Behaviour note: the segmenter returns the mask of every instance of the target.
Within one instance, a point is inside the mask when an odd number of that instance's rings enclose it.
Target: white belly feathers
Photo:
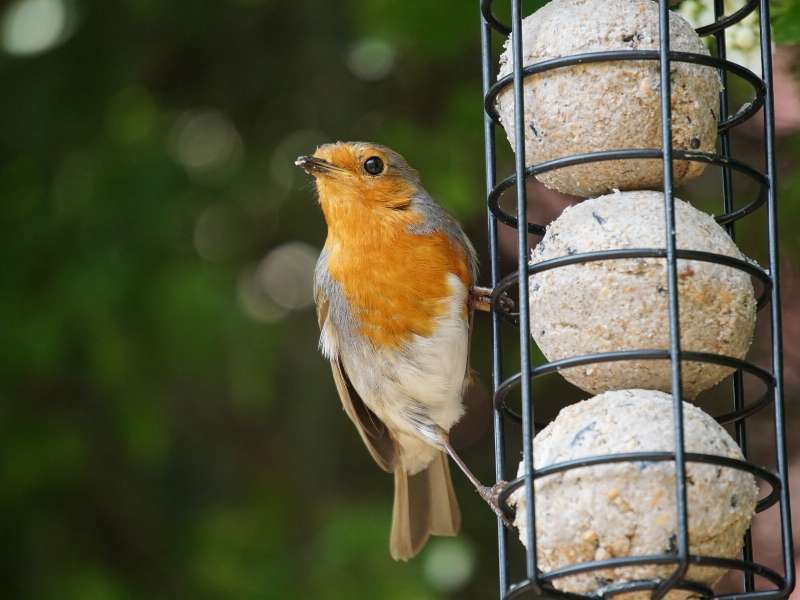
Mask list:
[[[400,350],[373,350],[369,354],[363,351],[369,344],[358,344],[363,350],[357,351],[339,339],[339,354],[350,381],[368,408],[393,430],[401,432],[397,440],[401,447],[405,469],[412,474],[424,469],[438,452],[430,439],[432,429],[437,426],[447,432],[463,415],[462,395],[467,366],[469,323],[464,310],[468,291],[456,275],[448,274],[448,283],[451,295],[446,301],[447,309],[437,320],[433,333],[429,338],[417,335]],[[334,340],[327,340],[323,330],[322,346]]]

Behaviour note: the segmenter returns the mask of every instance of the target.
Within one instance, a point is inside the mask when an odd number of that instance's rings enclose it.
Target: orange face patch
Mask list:
[[[369,146],[355,146],[351,144],[339,143],[324,145],[317,149],[314,156],[323,159],[342,170],[316,177],[321,206],[329,224],[337,219],[337,212],[345,205],[360,204],[364,207],[399,209],[407,206],[415,190],[412,184],[391,166],[389,157],[380,149]],[[364,165],[367,159],[377,157],[386,167],[386,171],[376,175],[368,173]]]

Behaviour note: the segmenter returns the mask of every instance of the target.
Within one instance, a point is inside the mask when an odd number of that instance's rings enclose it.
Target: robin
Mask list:
[[[322,354],[330,360],[335,383],[344,409],[379,467],[394,474],[395,483],[390,552],[394,559],[407,560],[417,554],[431,535],[456,535],[460,525],[460,512],[451,481],[446,454],[450,456],[500,517],[495,489],[482,485],[453,450],[448,433],[464,413],[463,397],[473,381],[468,359],[472,313],[475,308],[487,310],[490,289],[474,287],[477,270],[476,252],[460,227],[426,192],[417,173],[401,155],[381,145],[360,142],[342,142],[320,146],[312,156],[300,156],[295,162],[314,178],[329,234],[316,266],[315,291]]]

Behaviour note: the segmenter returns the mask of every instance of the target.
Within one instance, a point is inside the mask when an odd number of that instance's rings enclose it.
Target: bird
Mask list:
[[[461,516],[451,479],[447,454],[455,462],[498,516],[504,519],[497,503],[498,486],[483,486],[452,448],[448,434],[464,413],[464,397],[476,383],[469,362],[469,343],[473,310],[489,310],[491,290],[475,285],[478,268],[476,252],[459,224],[425,190],[417,173],[399,153],[381,145],[365,142],[337,142],[318,146],[313,154],[298,157],[295,163],[314,178],[319,203],[327,226],[327,237],[315,268],[314,295],[320,329],[319,349],[330,362],[336,388],[344,409],[379,468],[394,475],[393,517],[389,543],[390,555],[396,560],[409,560],[422,549],[430,535],[451,536],[459,532]]]

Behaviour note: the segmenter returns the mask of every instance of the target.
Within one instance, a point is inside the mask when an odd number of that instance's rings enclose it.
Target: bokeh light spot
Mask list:
[[[0,27],[0,39],[4,50],[12,55],[27,56],[39,54],[51,49],[66,40],[73,31],[74,13],[69,4],[63,0],[16,0],[5,9]]]
[[[269,297],[258,279],[256,267],[248,267],[240,274],[237,286],[237,294],[239,303],[244,313],[252,319],[268,323],[280,320],[288,314],[288,310],[279,306]]]
[[[239,243],[241,235],[236,218],[231,208],[224,204],[215,204],[206,208],[200,215],[195,224],[193,240],[195,249],[200,257],[212,263],[220,263],[232,258],[240,247]]]
[[[378,81],[387,77],[395,64],[396,53],[394,47],[386,40],[374,38],[361,40],[352,46],[347,58],[347,66],[354,76],[364,81]]]
[[[462,587],[469,581],[473,574],[475,566],[475,552],[470,542],[463,537],[444,539],[436,539],[429,542],[430,546],[424,554],[424,574],[431,586],[438,590],[447,592],[454,591]]]
[[[228,117],[218,110],[210,109],[201,109],[187,112],[177,119],[171,134],[171,147],[176,160],[192,175],[202,176],[221,171],[236,165],[241,159],[243,152],[243,143],[239,133]]]
[[[319,251],[311,245],[297,241],[286,243],[273,249],[258,265],[245,268],[240,275],[237,289],[239,302],[244,312],[253,319],[265,322],[273,322],[284,318],[289,311],[307,308],[313,301],[313,284],[314,270]]]
[[[258,278],[265,291],[276,304],[287,309],[293,310],[305,308],[313,302],[313,284],[314,270],[319,252],[311,245],[301,242],[289,242],[272,250],[264,259],[258,269]]]

